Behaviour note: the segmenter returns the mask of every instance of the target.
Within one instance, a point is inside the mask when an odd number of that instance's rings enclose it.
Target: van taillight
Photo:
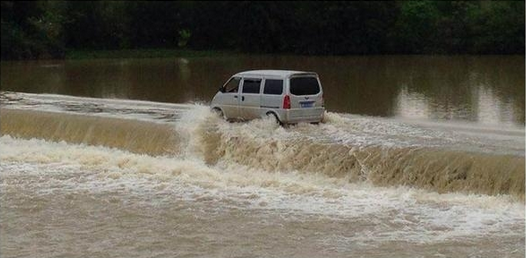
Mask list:
[[[324,103],[323,93],[321,96],[321,106],[324,107],[325,101]]]
[[[283,102],[283,109],[289,109],[291,108],[290,97],[287,95],[285,95]]]

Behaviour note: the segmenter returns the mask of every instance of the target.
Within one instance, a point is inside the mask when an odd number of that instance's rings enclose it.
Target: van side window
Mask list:
[[[283,80],[267,79],[266,81],[265,79],[264,94],[277,95],[281,95],[283,92]]]
[[[237,77],[233,77],[235,78],[230,79],[224,87],[224,92],[227,93],[234,93],[238,92],[239,84],[241,80],[241,78]]]
[[[245,93],[259,93],[260,91],[261,79],[244,79],[242,92]]]

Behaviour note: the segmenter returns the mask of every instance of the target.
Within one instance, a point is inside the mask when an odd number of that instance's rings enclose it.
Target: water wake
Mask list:
[[[280,127],[267,120],[257,120],[246,123],[230,123],[223,121],[210,112],[206,106],[195,105],[183,112],[175,124],[163,124],[131,119],[120,119],[96,116],[4,108],[0,114],[2,135],[26,138],[39,138],[48,140],[104,146],[122,149],[141,154],[175,157],[186,160],[201,160],[209,166],[243,166],[247,169],[262,170],[273,173],[291,173],[327,177],[342,183],[355,182],[369,182],[378,186],[411,186],[440,192],[462,192],[492,195],[509,195],[524,200],[524,152],[515,139],[492,141],[486,138],[461,136],[439,130],[433,130],[390,121],[363,117],[348,117],[328,112],[325,123],[318,125],[301,124],[287,128]]]
[[[0,113],[1,132],[0,143],[0,201],[6,208],[1,210],[0,224],[7,237],[2,243],[8,256],[46,254],[68,256],[81,256],[91,252],[93,241],[119,247],[142,242],[144,255],[150,255],[152,245],[177,255],[191,244],[191,251],[202,239],[219,247],[221,255],[226,242],[237,250],[241,246],[250,246],[264,238],[273,243],[280,242],[287,246],[324,246],[362,254],[368,250],[390,250],[394,248],[413,250],[410,256],[423,249],[432,254],[441,249],[449,250],[446,256],[464,252],[495,256],[504,253],[523,255],[524,244],[523,157],[516,145],[501,139],[494,141],[478,137],[463,137],[443,131],[410,126],[387,120],[328,113],[326,122],[318,126],[304,124],[283,128],[267,120],[257,120],[246,123],[228,123],[213,115],[206,106],[189,105],[174,123],[143,120],[125,116],[118,118],[89,113],[83,114],[29,109],[3,108]],[[122,256],[137,255],[137,249],[125,250],[110,248]],[[107,255],[108,248],[102,248],[92,256]],[[27,241],[38,242],[38,249],[28,248]],[[467,252],[462,248],[475,243]],[[160,247],[158,239],[167,239]],[[80,251],[71,252],[71,246]]]
[[[373,237],[377,240],[388,241],[394,238],[414,242],[435,242],[444,239],[455,239],[478,234],[499,234],[505,237],[519,235],[523,228],[524,210],[522,205],[509,196],[481,196],[458,193],[439,194],[435,192],[401,186],[384,188],[372,186],[366,183],[353,183],[320,174],[293,172],[270,172],[262,169],[221,161],[214,165],[207,165],[201,160],[182,159],[165,156],[157,157],[108,148],[46,141],[36,139],[24,140],[2,135],[0,144],[10,152],[0,152],[2,179],[0,183],[3,190],[2,202],[21,202],[10,199],[20,195],[25,198],[21,191],[33,191],[33,199],[46,198],[51,194],[85,196],[87,191],[94,195],[99,195],[111,205],[115,202],[110,193],[123,191],[139,205],[169,202],[159,207],[170,207],[180,199],[201,205],[219,205],[220,209],[228,208],[290,213],[300,216],[308,214],[345,221],[349,218],[360,220],[389,222],[390,231]],[[353,236],[352,241],[368,242],[364,235]],[[435,236],[426,233],[437,229],[444,232]]]
[[[37,138],[55,141],[64,141],[72,143],[104,146],[128,150],[132,152],[153,155],[161,155],[172,154],[177,151],[176,146],[177,138],[171,126],[155,123],[135,120],[111,118],[98,116],[90,116],[53,112],[43,112],[30,110],[2,109],[0,116],[0,126],[2,135],[9,135],[28,139],[33,138]]]

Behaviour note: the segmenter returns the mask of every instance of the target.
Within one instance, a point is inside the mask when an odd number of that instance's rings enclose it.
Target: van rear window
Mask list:
[[[296,95],[314,95],[319,93],[320,91],[320,86],[316,77],[294,77],[290,79],[290,93]]]
[[[267,79],[265,80],[264,93],[264,94],[277,95],[281,95],[283,92],[283,80]]]

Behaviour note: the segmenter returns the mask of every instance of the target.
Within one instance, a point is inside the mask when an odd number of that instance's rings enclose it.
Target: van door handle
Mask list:
[[[236,96],[235,94],[234,98],[238,98],[237,94]]]
[[[246,100],[245,99],[244,95],[243,97],[242,95],[242,101]]]

